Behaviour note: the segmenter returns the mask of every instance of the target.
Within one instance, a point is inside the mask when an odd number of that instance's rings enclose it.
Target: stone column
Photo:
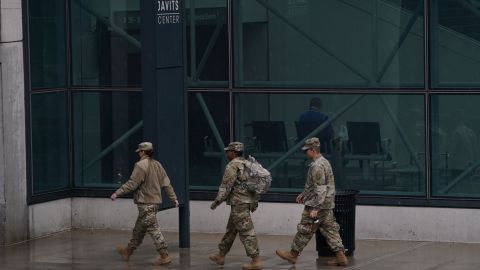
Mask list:
[[[0,0],[0,7],[0,244],[7,244],[17,242],[28,238],[27,176],[26,169],[26,152],[25,113],[25,86],[22,27],[22,0]]]

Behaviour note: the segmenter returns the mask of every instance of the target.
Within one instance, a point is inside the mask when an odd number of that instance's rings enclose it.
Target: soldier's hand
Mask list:
[[[173,202],[176,208],[180,207],[179,206],[179,204],[178,200],[174,200]]]
[[[300,204],[304,203],[303,202],[303,198],[302,194],[299,194],[296,198],[296,202]]]
[[[110,198],[111,198],[112,202],[113,200],[114,202],[117,197],[116,193],[113,193]]]
[[[255,212],[257,210],[258,206],[258,202],[253,202],[255,203],[251,203],[250,206],[250,210],[251,212]]]
[[[211,210],[215,210],[219,204],[218,201],[214,201],[213,203],[212,201],[211,207],[210,205]]]
[[[310,217],[312,218],[316,218],[318,213],[318,210],[312,210],[310,213]]]

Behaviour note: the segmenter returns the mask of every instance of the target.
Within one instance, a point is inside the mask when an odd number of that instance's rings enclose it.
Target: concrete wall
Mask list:
[[[480,243],[480,211],[472,209],[431,208],[407,207],[357,206],[356,225],[356,239],[375,239],[398,240],[430,241]],[[72,227],[85,229],[92,228],[132,229],[137,215],[137,210],[130,199],[122,199],[112,202],[108,199],[72,198]],[[255,229],[259,234],[282,235],[293,235],[300,218],[302,206],[291,203],[261,203],[259,209],[252,215]],[[214,211],[209,210],[210,201],[191,201],[191,232],[224,232],[228,220],[229,208],[223,204]],[[157,217],[163,231],[178,231],[178,212],[175,208],[158,213]]]
[[[35,238],[42,237],[56,232],[68,230],[72,228],[72,199],[70,198],[32,205],[29,208],[29,238]]]
[[[21,0],[0,0],[0,61],[1,65],[0,74],[0,178],[0,243],[9,243],[28,239],[28,215],[26,201],[26,155],[25,126],[24,75],[22,35]]]

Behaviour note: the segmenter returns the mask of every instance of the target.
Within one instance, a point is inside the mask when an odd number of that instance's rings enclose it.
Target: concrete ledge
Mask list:
[[[356,239],[363,239],[404,240],[449,242],[480,243],[480,211],[473,209],[432,208],[409,207],[357,206],[356,225]],[[132,230],[138,213],[131,199],[119,199],[114,202],[106,198],[72,198],[30,206],[30,238],[36,237],[70,228],[87,229],[111,229]],[[291,203],[261,203],[259,209],[252,215],[256,232],[265,235],[295,235],[303,206]],[[210,210],[210,201],[191,201],[191,212],[190,219],[192,232],[213,233],[224,233],[227,224],[229,212],[229,207],[223,204],[214,211]],[[168,232],[178,232],[178,209],[169,209],[159,213],[157,217],[162,230]],[[68,221],[70,215],[71,210],[71,222]],[[71,208],[68,207],[71,199]]]
[[[434,208],[406,207],[357,206],[356,237],[360,239],[377,239],[400,240],[432,241],[447,242],[480,243],[480,210],[472,209]]]
[[[71,204],[71,198],[64,199],[32,205],[29,208],[29,238],[39,238],[54,233],[71,229],[72,225],[71,218],[72,209]]]

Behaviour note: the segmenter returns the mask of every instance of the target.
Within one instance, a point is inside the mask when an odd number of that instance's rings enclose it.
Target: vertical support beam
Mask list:
[[[187,95],[185,85],[185,33],[186,29],[184,20],[185,16],[185,0],[141,0],[142,65],[143,91],[143,120],[144,140],[153,141],[157,157],[164,166],[171,180],[180,203],[179,216],[180,248],[190,248],[189,199],[187,137]],[[164,202],[163,209],[172,207],[171,202]]]
[[[22,1],[10,1],[0,0],[0,15],[10,14],[7,19],[2,17],[0,28],[0,113],[0,238],[0,244],[10,244],[28,239],[29,225],[27,201],[26,132],[26,118],[24,57],[22,29],[22,9],[26,7]]]

